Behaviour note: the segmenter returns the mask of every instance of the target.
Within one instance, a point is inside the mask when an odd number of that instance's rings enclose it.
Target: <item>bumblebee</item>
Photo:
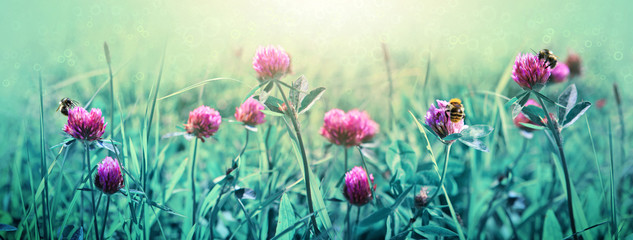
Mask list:
[[[546,67],[553,68],[556,66],[557,62],[557,57],[551,50],[547,49],[542,49],[544,50],[539,51],[538,56],[539,59],[544,60],[544,64],[546,64]]]
[[[62,98],[56,111],[56,112],[61,110],[61,113],[66,116],[68,116],[68,111],[73,108],[79,104],[78,102],[69,98]]]
[[[464,108],[462,104],[460,99],[456,98],[454,98],[449,101],[449,103],[446,107],[446,112],[449,116],[451,122],[456,123],[464,119],[465,117]]]

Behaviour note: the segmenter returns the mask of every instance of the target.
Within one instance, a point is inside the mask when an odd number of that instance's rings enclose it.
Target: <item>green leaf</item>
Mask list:
[[[520,124],[526,127],[537,130],[540,130],[547,129],[543,126],[541,126],[528,123],[522,122]]]
[[[455,134],[451,134],[442,139],[442,140],[447,141],[457,140],[458,139],[462,137],[462,134],[460,133],[453,133]]]
[[[103,148],[108,150],[116,154],[117,155],[119,155],[119,151],[117,147],[114,145],[108,140],[99,140],[94,142],[96,143],[95,145],[99,148]]]
[[[277,98],[272,96],[269,96],[265,99],[264,104],[269,110],[274,112],[279,113],[283,115],[283,113],[279,108],[284,102],[281,100]],[[260,98],[262,97],[260,96],[256,96],[253,98],[261,102]]]
[[[519,106],[521,106],[521,107],[525,105],[529,99],[530,98],[531,92],[526,92],[524,96],[521,98],[520,99],[519,103],[518,101]]]
[[[265,110],[261,110],[261,112],[268,116],[277,117],[284,116],[284,114],[280,113],[281,112],[267,110],[263,109]]]
[[[556,106],[556,102],[553,101],[553,100],[542,94],[537,91],[532,91],[533,93],[543,100],[544,100],[552,104],[555,104]]]
[[[575,105],[568,113],[565,117],[565,119],[563,123],[563,128],[570,126],[572,124],[590,108],[591,104],[590,102],[584,101]]]
[[[361,220],[360,224],[361,226],[370,225],[377,222],[381,221],[386,218],[391,214],[391,210],[392,209],[384,207],[386,208],[382,208],[375,212],[374,212],[370,215],[362,220]]]
[[[509,100],[504,106],[506,108],[510,107],[511,106],[515,103],[520,99],[523,99],[524,96],[530,92],[525,91],[523,92]]]
[[[315,208],[315,214],[317,214],[317,222],[319,222],[323,228],[322,231],[327,231],[328,235],[332,234],[329,230],[332,228],[332,224],[328,214],[326,205],[325,205],[323,196],[321,190],[320,180],[316,177],[308,165],[309,174],[311,179],[311,190],[313,198],[314,210]],[[333,237],[332,235],[329,237]]]
[[[222,184],[218,184],[214,185],[205,198],[201,204],[200,202],[200,213],[198,213],[202,216],[206,216],[206,215],[211,209],[216,202],[222,190]]]
[[[326,89],[323,87],[318,87],[320,88],[313,89],[309,94],[305,96],[301,102],[301,105],[298,111],[299,114],[303,113],[309,110],[321,97],[325,91]]]
[[[538,107],[533,105],[528,105],[530,106],[525,106],[522,110],[523,114],[531,121],[539,125],[542,125],[542,119],[546,118],[545,112],[542,109]]]
[[[439,139],[440,139],[440,138],[431,127],[424,123],[422,123],[422,124],[426,130],[433,134],[433,135]],[[417,122],[417,119],[416,120]]]
[[[560,225],[553,210],[551,210],[551,209],[547,211],[545,219],[543,225],[543,235],[542,235],[544,240],[550,239],[555,240],[562,239],[563,237],[562,230]]]
[[[494,129],[493,127],[486,125],[472,125],[460,132],[464,138],[482,138],[488,136]]]
[[[299,104],[305,97],[308,90],[308,81],[303,75],[293,82],[289,92],[289,100],[293,105],[294,106],[299,106]]]
[[[429,235],[443,237],[454,237],[458,235],[454,232],[450,230],[437,225],[435,225],[429,224],[431,225],[422,226],[414,228],[415,229],[413,230],[422,235],[429,236]]]
[[[407,195],[413,188],[413,186],[410,186],[405,190],[401,193],[395,201],[393,205],[388,208],[382,208],[377,211],[373,213],[369,216],[361,220],[361,225],[369,225],[386,218],[388,216],[393,212],[397,210],[398,206],[403,202]]]
[[[569,86],[559,95],[558,100],[558,104],[559,104],[565,107],[566,108],[558,108],[558,118],[560,121],[564,121],[565,114],[566,115],[567,115],[577,101],[577,90],[575,84],[572,84]]]
[[[516,118],[517,116],[522,110],[524,106],[527,102],[529,100],[530,92],[526,92],[523,96],[518,102],[513,104],[512,114],[512,118]]]
[[[516,96],[512,98],[503,106],[506,108],[510,107],[511,106],[516,102],[518,101],[518,100],[517,96]]]
[[[468,146],[477,150],[485,152],[489,152],[489,150],[485,144],[480,140],[471,138],[460,138],[459,141]]]
[[[0,232],[7,231],[16,231],[17,229],[17,228],[10,225],[5,224],[1,224],[0,222]]]
[[[404,170],[404,174],[401,179],[404,183],[414,179],[417,166],[417,159],[416,154],[412,147],[405,142],[400,140],[398,140],[391,145],[387,154],[387,161],[389,161],[389,166],[393,173],[399,170]]]
[[[296,221],[295,214],[290,201],[288,198],[287,194],[284,194],[281,199],[279,210],[278,220],[277,222],[276,233],[279,235],[283,230],[293,226]],[[289,240],[293,239],[293,234],[284,234],[276,239]]]

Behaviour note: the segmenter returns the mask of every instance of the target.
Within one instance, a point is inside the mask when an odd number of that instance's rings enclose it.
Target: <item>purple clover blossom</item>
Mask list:
[[[352,204],[357,206],[361,206],[367,204],[372,198],[372,189],[371,189],[367,178],[367,174],[365,170],[359,166],[355,166],[350,172],[345,173],[345,183],[343,193],[347,200]],[[373,176],[374,175],[370,174],[369,178],[373,184],[374,180]],[[374,184],[373,189],[375,190],[376,186]]]
[[[290,58],[288,54],[279,46],[272,46],[262,47],[260,46],[257,50],[255,55],[253,59],[253,67],[257,74],[260,81],[270,79],[279,78],[281,77],[290,71]]]
[[[568,77],[570,74],[570,68],[564,63],[558,63],[554,68],[551,73],[551,80],[556,83],[561,83],[567,81]]]
[[[189,113],[189,117],[188,122],[185,126],[187,133],[191,134],[198,138],[203,142],[205,142],[205,138],[207,138],[215,134],[218,130],[222,120],[220,114],[215,109],[202,105]]]
[[[325,114],[324,119],[324,124],[320,130],[320,134],[332,143],[346,147],[357,146],[372,139],[379,130],[379,125],[371,119],[369,115],[365,111],[361,111],[354,109],[346,113],[342,110],[338,109],[332,109]]]
[[[441,100],[436,100],[437,104],[437,107],[432,104],[427,112],[425,116],[425,123],[442,139],[449,135],[456,133],[460,133],[464,129],[468,127],[468,126],[464,124],[464,120],[462,119],[456,123],[451,122],[449,114],[447,111],[448,102]],[[451,143],[455,141],[453,140],[449,141],[446,143]]]
[[[239,121],[247,125],[251,126],[255,126],[266,122],[265,118],[265,114],[261,110],[265,110],[265,106],[256,100],[251,97],[246,100],[240,107],[236,107],[236,111],[234,115],[237,121]]]
[[[119,191],[124,186],[124,182],[122,173],[118,161],[108,156],[102,160],[102,161],[98,166],[98,170],[94,182],[96,187],[105,193],[110,195],[115,193]]]
[[[549,68],[547,63],[543,59],[539,59],[536,55],[529,53],[525,54],[521,54],[517,55],[513,68],[512,73],[512,77],[515,82],[525,90],[532,90],[539,91],[547,82],[550,76],[552,70]]]
[[[99,140],[104,133],[107,124],[105,122],[100,109],[94,108],[88,113],[84,108],[80,107],[75,107],[68,111],[68,118],[67,123],[62,130],[67,133],[74,138],[79,140],[86,141],[92,141]]]

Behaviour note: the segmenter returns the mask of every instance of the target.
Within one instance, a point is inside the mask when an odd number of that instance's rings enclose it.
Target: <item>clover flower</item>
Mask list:
[[[551,70],[548,66],[544,59],[539,59],[536,55],[529,53],[525,54],[519,54],[516,58],[515,63],[513,67],[512,73],[512,77],[515,82],[525,90],[532,90],[539,91],[547,82],[551,74]]]
[[[353,169],[345,174],[345,182],[344,189],[343,193],[345,197],[350,203],[354,205],[361,206],[367,204],[372,198],[372,189],[371,189],[367,178],[367,174],[365,170],[359,166],[355,166]],[[373,184],[374,180],[373,176],[374,175],[370,174],[369,178]],[[375,190],[376,186],[374,184],[373,189]]]
[[[98,170],[94,182],[96,187],[102,191],[107,194],[113,194],[119,191],[124,186],[124,182],[122,173],[119,164],[117,160],[110,157],[105,157],[102,161],[98,166]]]
[[[346,147],[357,146],[372,139],[378,131],[379,125],[371,119],[369,115],[365,111],[361,111],[354,109],[346,113],[342,110],[338,109],[332,109],[325,114],[324,119],[324,123],[320,130],[320,134],[332,143]]]
[[[67,133],[74,138],[79,140],[86,141],[92,141],[99,140],[104,133],[107,125],[103,117],[100,109],[94,108],[88,113],[84,108],[80,107],[75,107],[68,111],[68,118],[67,123],[62,130]]]
[[[447,111],[449,103],[446,101],[440,100],[436,100],[437,107],[432,104],[427,112],[425,116],[425,124],[427,125],[442,139],[451,134],[459,133],[463,130],[467,128],[468,126],[464,124],[464,120],[462,119],[455,123],[450,120],[450,113]],[[446,143],[451,143],[455,141],[453,140],[449,141]]]
[[[266,122],[265,118],[265,114],[261,110],[265,110],[265,106],[256,100],[252,98],[248,98],[240,107],[236,107],[236,111],[234,115],[237,121],[239,121],[247,125],[251,126],[255,126]]]
[[[266,47],[259,47],[253,59],[253,67],[257,74],[260,81],[268,79],[280,78],[281,77],[290,71],[290,58],[288,54],[284,50],[284,49],[278,46],[268,46]]]
[[[218,130],[222,120],[220,114],[215,109],[202,105],[189,113],[189,117],[188,122],[185,126],[187,133],[191,134],[198,138],[204,143],[205,139],[213,135]]]
[[[561,83],[567,81],[567,79],[570,74],[570,68],[564,63],[558,63],[551,73],[551,80],[556,83]]]

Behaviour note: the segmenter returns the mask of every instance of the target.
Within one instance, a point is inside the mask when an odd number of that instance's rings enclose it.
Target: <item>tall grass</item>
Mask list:
[[[92,77],[100,81],[84,80],[69,84],[80,91],[66,91],[80,100],[94,98],[90,106],[108,109],[109,141],[116,150],[82,148],[77,143],[57,149],[51,147],[63,140],[59,131],[65,119],[47,111],[57,105],[49,91],[56,85],[42,77],[36,80],[39,85],[39,115],[25,116],[25,126],[15,135],[7,177],[0,177],[0,186],[6,193],[0,206],[0,223],[16,227],[15,232],[0,224],[0,237],[11,239],[65,239],[82,237],[92,239],[207,239],[307,239],[316,238],[353,239],[459,238],[472,239],[547,238],[551,236],[618,239],[633,235],[629,213],[633,203],[619,196],[629,194],[628,170],[617,167],[630,165],[625,156],[627,137],[623,123],[630,114],[619,100],[617,111],[593,108],[586,112],[586,127],[566,126],[563,139],[558,131],[535,131],[532,139],[524,139],[512,123],[511,108],[505,103],[520,90],[510,83],[507,65],[495,65],[496,73],[483,73],[489,78],[476,87],[452,84],[450,77],[436,67],[442,57],[416,65],[412,69],[425,69],[412,78],[402,77],[403,63],[411,59],[408,53],[387,52],[385,44],[383,56],[387,68],[356,69],[324,64],[333,69],[309,77],[312,83],[318,83],[333,72],[359,72],[357,77],[380,78],[387,73],[392,94],[387,104],[368,104],[375,101],[362,93],[366,89],[387,87],[381,85],[323,82],[329,89],[310,111],[301,114],[291,105],[289,114],[276,112],[268,105],[266,123],[250,130],[232,122],[235,106],[260,90],[257,80],[218,74],[209,78],[196,73],[196,79],[207,79],[178,84],[166,80],[173,70],[168,53],[154,65],[160,69],[150,74],[152,82],[126,83],[137,74],[133,71],[121,71],[114,89],[113,72],[108,44],[103,44],[109,71]],[[483,141],[490,149],[489,153],[474,151],[460,143],[448,145],[429,140],[426,130],[418,120],[433,99],[463,98],[469,125],[487,124],[497,129]],[[358,154],[350,149],[337,150],[318,134],[325,111],[338,106],[367,110],[384,128],[373,143],[358,148]],[[203,103],[217,108],[225,120],[217,134],[205,145],[180,137],[162,137],[182,130],[187,111],[198,104],[195,88],[205,89],[200,97]],[[346,203],[339,183],[350,166],[356,163],[374,175],[377,186],[370,204],[355,208]],[[112,196],[101,196],[92,185],[94,170],[93,160],[111,154],[120,160],[126,187]],[[431,187],[430,201],[425,207],[416,208],[414,199],[421,186]],[[285,93],[297,90],[276,81],[272,95],[281,95],[280,104],[293,102]],[[620,159],[614,153],[611,119],[617,119],[620,126]],[[542,95],[551,97],[570,82],[546,87]],[[592,78],[575,79],[580,93],[589,89],[582,84]],[[101,80],[109,81],[109,94],[99,92]],[[561,108],[536,95],[547,114],[547,105]],[[625,92],[616,93],[617,99],[630,99]],[[423,78],[415,93],[409,87]],[[83,203],[84,194],[90,194],[90,205]],[[602,182],[607,167],[609,182]],[[293,55],[294,59],[306,59],[310,56]],[[40,161],[33,161],[32,156],[39,156]],[[545,115],[550,123],[557,121]]]

